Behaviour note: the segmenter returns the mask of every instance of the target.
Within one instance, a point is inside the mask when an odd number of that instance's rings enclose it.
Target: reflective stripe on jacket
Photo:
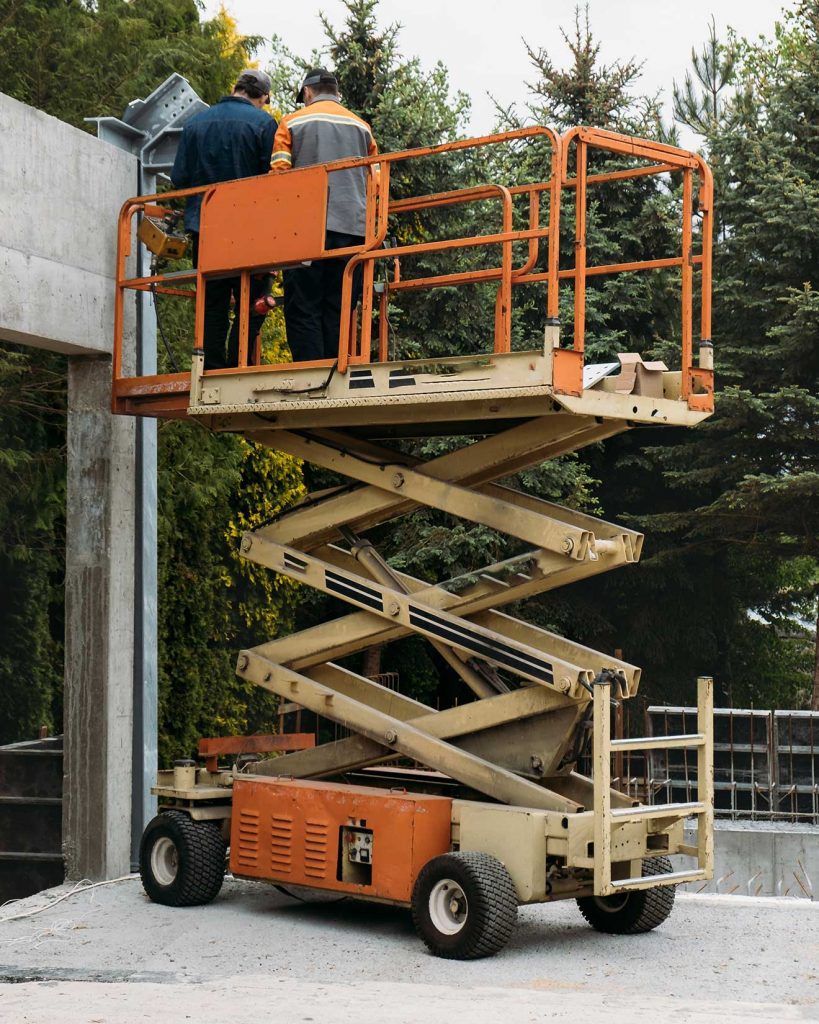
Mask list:
[[[377,155],[378,150],[369,125],[331,97],[319,96],[304,108],[283,117],[276,132],[270,169],[276,171],[309,166],[343,159]],[[364,168],[352,168],[329,174],[327,230],[362,236],[366,234],[366,172]]]

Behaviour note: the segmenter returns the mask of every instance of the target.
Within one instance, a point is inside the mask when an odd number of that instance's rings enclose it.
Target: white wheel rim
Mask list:
[[[433,925],[441,934],[452,935],[457,934],[465,925],[468,914],[468,902],[465,894],[459,884],[451,879],[442,879],[432,888],[429,898],[429,914]]]
[[[176,880],[178,869],[178,852],[175,844],[169,837],[160,837],[155,843],[151,852],[151,872],[157,883],[163,886],[169,886]]]

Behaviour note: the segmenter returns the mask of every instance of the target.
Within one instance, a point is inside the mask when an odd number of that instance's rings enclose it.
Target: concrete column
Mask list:
[[[110,414],[111,358],[69,358],[68,385],[65,647],[63,843],[67,878],[113,878],[130,871],[131,829],[134,617],[135,420]]]

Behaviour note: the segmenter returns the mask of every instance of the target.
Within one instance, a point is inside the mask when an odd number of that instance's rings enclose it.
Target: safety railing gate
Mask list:
[[[595,825],[594,856],[595,893],[599,895],[650,887],[653,883],[650,878],[638,877],[612,882],[612,836],[626,823],[641,817],[651,822],[651,827],[656,828],[667,820],[682,817],[697,819],[697,846],[679,848],[681,852],[697,858],[697,869],[674,872],[673,880],[678,883],[710,880],[713,873],[714,770],[713,765],[713,680],[709,677],[698,678],[697,733],[690,734],[611,739],[611,678],[607,677],[599,681],[594,694],[593,762]],[[613,809],[611,803],[611,756],[628,751],[648,751],[692,748],[697,753],[697,800],[680,803],[656,804]]]
[[[387,360],[388,304],[413,291],[496,283],[494,329],[490,352],[509,353],[511,346],[514,289],[528,285],[545,285],[545,326],[553,369],[551,382],[558,393],[578,394],[582,390],[588,280],[605,276],[680,268],[680,395],[691,409],[710,411],[713,407],[713,350],[711,338],[712,175],[701,157],[678,148],[597,129],[577,128],[562,137],[545,127],[534,127],[432,147],[398,152],[128,200],[119,218],[113,368],[114,411],[173,416],[201,401],[201,388],[239,375],[280,374],[326,366],[344,375],[348,368]],[[351,257],[345,275],[337,358],[295,363],[262,363],[260,347],[249,337],[251,277],[343,254]],[[590,191],[600,186],[671,173],[682,177],[679,255],[597,265],[588,264],[586,238]],[[396,199],[390,195],[391,169],[402,164],[497,146],[527,143],[540,139],[551,146],[548,179],[513,185],[493,183],[443,193]],[[134,290],[196,303],[192,371],[129,377],[123,335],[126,293]],[[136,278],[128,277],[128,259],[134,243],[136,218],[160,218],[181,201],[202,194],[198,267]],[[421,242],[383,247],[392,222],[412,214],[493,199],[501,204],[500,230],[458,238],[428,238]],[[238,366],[202,372],[201,360],[207,282],[229,276],[240,278],[241,292]],[[365,172],[367,191],[366,237],[361,245],[342,250],[326,250],[324,232],[328,183],[333,173],[356,168]],[[417,257],[501,248],[499,266],[410,278],[402,273],[403,264]],[[561,196],[574,195],[574,266],[560,267]],[[560,340],[559,291],[563,282],[573,287],[573,334],[569,346]],[[638,165],[601,173],[588,173],[590,153],[636,161]],[[364,283],[360,312],[353,304],[353,278],[358,267],[363,271]],[[693,323],[697,290],[700,309],[699,361],[694,362]],[[387,263],[393,275],[375,291],[375,266]],[[514,227],[516,201],[526,201],[525,226]],[[693,223],[695,194],[701,223],[696,253]],[[514,246],[526,246],[526,258],[517,266],[514,262]],[[372,340],[373,314],[378,313],[377,347]],[[540,223],[544,204],[548,212],[546,224]],[[695,288],[695,271],[699,271],[699,290]]]

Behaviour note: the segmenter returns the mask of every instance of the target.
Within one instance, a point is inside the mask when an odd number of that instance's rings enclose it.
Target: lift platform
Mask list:
[[[536,595],[640,560],[642,534],[522,492],[507,481],[528,468],[639,426],[697,426],[714,408],[710,323],[712,181],[701,157],[673,147],[584,127],[559,136],[545,127],[130,200],[120,217],[113,403],[115,412],[154,417],[190,416],[214,431],[231,431],[348,478],[352,484],[313,495],[241,541],[243,557],[351,604],[349,615],[239,653],[238,675],[353,732],[348,738],[222,771],[183,762],[157,780],[160,813],[142,837],[142,875],[151,898],[174,905],[208,902],[221,887],[227,840],[233,875],[412,907],[420,936],[437,955],[468,958],[495,953],[509,938],[518,904],[575,897],[590,924],[604,932],[646,932],[666,919],[677,883],[709,880],[713,867],[712,682],[700,679],[698,732],[680,737],[611,739],[610,707],[638,692],[640,668],[507,614],[501,609]],[[360,167],[367,180],[367,236],[347,254],[338,358],[310,363],[267,364],[249,335],[250,278],[340,254],[324,248],[327,185],[333,172]],[[680,366],[645,363],[637,353],[621,353],[609,364],[586,365],[584,357],[586,282],[595,276],[670,269],[680,274]],[[588,190],[647,175],[681,178],[680,252],[643,262],[586,264]],[[395,570],[366,537],[369,530],[423,506],[512,536],[523,553],[456,578],[431,583]],[[494,334],[475,341],[474,353],[405,360],[390,353],[389,308],[405,292],[492,285]],[[549,149],[548,176],[527,185],[495,184],[419,197],[391,198],[390,172],[403,163],[495,145],[534,143]],[[195,345],[190,373],[128,377],[122,342],[126,293],[136,288],[195,302]],[[440,712],[338,664],[345,657],[412,634],[425,638],[473,693],[475,700]],[[203,192],[198,268],[134,279],[127,276],[136,216],[163,216],[169,202]],[[699,768],[696,802],[640,805],[611,785],[612,754],[662,746],[695,749]],[[499,203],[501,223],[495,233],[384,246],[391,225],[421,211],[472,203]],[[225,276],[241,279],[239,366],[206,372],[201,344],[207,282]],[[513,346],[513,293],[527,283],[545,290],[543,333],[534,346]],[[497,265],[418,277],[412,259],[467,249],[501,252]],[[566,281],[573,291],[571,345],[560,339],[560,290]],[[407,439],[450,436],[443,454],[422,460]],[[561,215],[572,218],[574,265],[561,267]],[[695,290],[702,324],[697,364],[692,353]],[[360,308],[353,307],[353,274],[361,266],[364,285]],[[600,153],[621,160],[617,168],[590,174]],[[593,777],[576,770],[590,736]],[[675,870],[668,858],[675,853],[693,857],[697,867]],[[684,819],[697,821],[697,843],[685,845]],[[701,227],[693,232],[695,183]]]

